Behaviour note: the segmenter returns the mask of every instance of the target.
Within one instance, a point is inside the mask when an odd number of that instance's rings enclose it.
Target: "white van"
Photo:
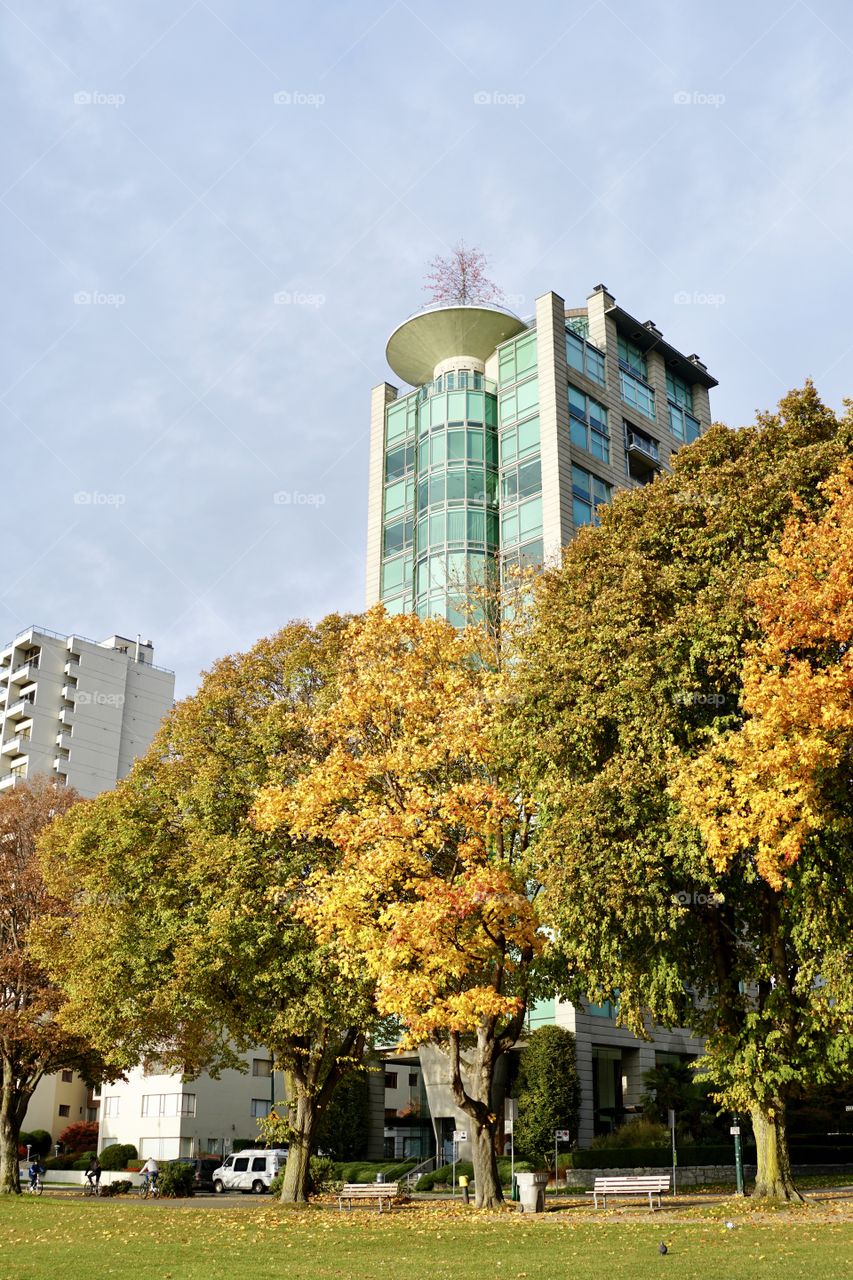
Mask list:
[[[218,1193],[234,1190],[262,1194],[267,1191],[272,1180],[286,1162],[287,1153],[285,1149],[268,1150],[264,1149],[248,1149],[229,1155],[224,1163],[213,1171],[213,1188]]]

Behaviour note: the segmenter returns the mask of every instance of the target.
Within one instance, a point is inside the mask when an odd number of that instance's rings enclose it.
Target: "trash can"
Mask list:
[[[548,1172],[543,1171],[539,1172],[519,1172],[515,1174],[520,1193],[521,1209],[522,1213],[542,1213],[545,1209],[545,1189],[548,1183],[549,1177]]]

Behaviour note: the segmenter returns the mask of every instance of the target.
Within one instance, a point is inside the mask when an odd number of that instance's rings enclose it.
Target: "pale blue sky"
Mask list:
[[[4,532],[0,608],[0,641],[32,622],[99,638],[116,630],[154,639],[158,663],[177,668],[179,693],[192,691],[200,669],[290,619],[363,606],[369,387],[386,378],[385,337],[421,303],[424,263],[462,236],[488,252],[495,277],[522,314],[549,288],[579,304],[599,280],[640,320],[652,318],[677,347],[698,352],[721,383],[711,402],[716,418],[739,425],[810,375],[833,406],[853,390],[849,301],[853,231],[853,11],[846,2],[673,0],[498,3],[273,3],[269,0],[2,1],[3,192],[0,213],[5,292],[0,371]]]

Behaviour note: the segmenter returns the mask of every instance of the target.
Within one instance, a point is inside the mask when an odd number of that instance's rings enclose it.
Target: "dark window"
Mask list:
[[[252,1161],[252,1172],[266,1172],[266,1157],[255,1157]]]
[[[61,1081],[64,1083],[71,1083],[73,1079],[73,1072],[70,1070],[63,1070],[61,1073]]]
[[[410,1072],[408,1081],[410,1089],[418,1086],[418,1076],[416,1072]]]
[[[58,1112],[60,1117],[70,1117],[70,1106],[66,1104],[59,1105]]]
[[[385,1089],[393,1089],[397,1087],[398,1081],[398,1074],[395,1070],[394,1072],[386,1071],[385,1074]]]
[[[249,1158],[246,1157],[235,1158],[233,1167],[235,1172],[243,1172],[248,1170],[249,1164]]]

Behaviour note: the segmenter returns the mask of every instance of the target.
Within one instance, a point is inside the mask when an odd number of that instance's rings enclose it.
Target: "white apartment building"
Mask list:
[[[31,625],[0,650],[0,790],[15,785],[16,781],[42,774],[61,779],[88,798],[112,787],[129,772],[135,758],[145,753],[174,698],[174,673],[154,665],[152,642],[135,641],[116,635],[97,642]]]
[[[221,1156],[230,1153],[236,1140],[257,1142],[259,1135],[257,1123],[282,1096],[283,1080],[273,1069],[271,1058],[260,1048],[242,1055],[247,1071],[225,1070],[217,1080],[204,1073],[195,1080],[183,1081],[180,1075],[158,1071],[156,1064],[141,1066],[128,1073],[128,1079],[101,1087],[98,1151],[114,1143],[134,1144],[141,1158],[171,1159],[214,1153]]]

